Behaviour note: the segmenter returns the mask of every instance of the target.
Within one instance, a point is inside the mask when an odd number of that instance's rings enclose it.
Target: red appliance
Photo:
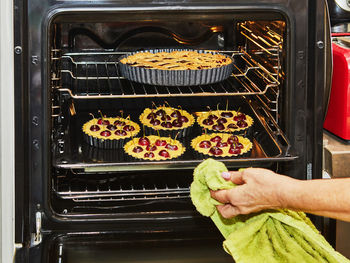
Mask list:
[[[345,140],[350,141],[350,33],[341,33],[333,34],[333,70],[332,87],[328,109],[328,110],[324,124],[324,128],[334,134]]]

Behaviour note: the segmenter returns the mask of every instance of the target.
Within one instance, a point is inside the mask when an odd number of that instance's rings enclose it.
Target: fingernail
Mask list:
[[[225,179],[230,179],[230,173],[228,172],[222,172],[222,177]]]

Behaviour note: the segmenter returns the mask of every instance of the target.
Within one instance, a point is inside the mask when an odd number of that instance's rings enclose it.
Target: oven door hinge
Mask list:
[[[31,247],[36,246],[40,244],[42,240],[42,234],[41,230],[42,224],[42,216],[41,212],[37,211],[35,215],[35,223],[36,221],[35,228],[35,233],[32,233],[31,242]]]

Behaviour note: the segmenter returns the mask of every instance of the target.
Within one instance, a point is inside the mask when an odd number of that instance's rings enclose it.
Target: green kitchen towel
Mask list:
[[[317,230],[305,214],[301,212],[296,212],[289,210],[270,210],[248,215],[240,215],[230,219],[223,218],[216,209],[216,205],[221,203],[210,197],[210,190],[229,189],[236,186],[231,181],[227,181],[221,177],[221,173],[228,170],[223,163],[211,159],[207,159],[198,166],[194,171],[194,179],[191,185],[191,199],[197,210],[203,215],[211,218],[226,240],[223,244],[225,251],[231,255],[237,263],[259,263],[263,262],[276,263],[284,262],[289,263],[303,262],[312,263],[329,262],[333,263],[350,262],[349,260],[334,250],[324,238]]]

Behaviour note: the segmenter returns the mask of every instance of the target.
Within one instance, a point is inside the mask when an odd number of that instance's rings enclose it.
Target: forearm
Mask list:
[[[296,181],[290,184],[287,184],[281,187],[279,195],[285,208],[302,211],[319,215],[335,218],[346,221],[350,221],[350,179],[325,179],[322,180]]]

